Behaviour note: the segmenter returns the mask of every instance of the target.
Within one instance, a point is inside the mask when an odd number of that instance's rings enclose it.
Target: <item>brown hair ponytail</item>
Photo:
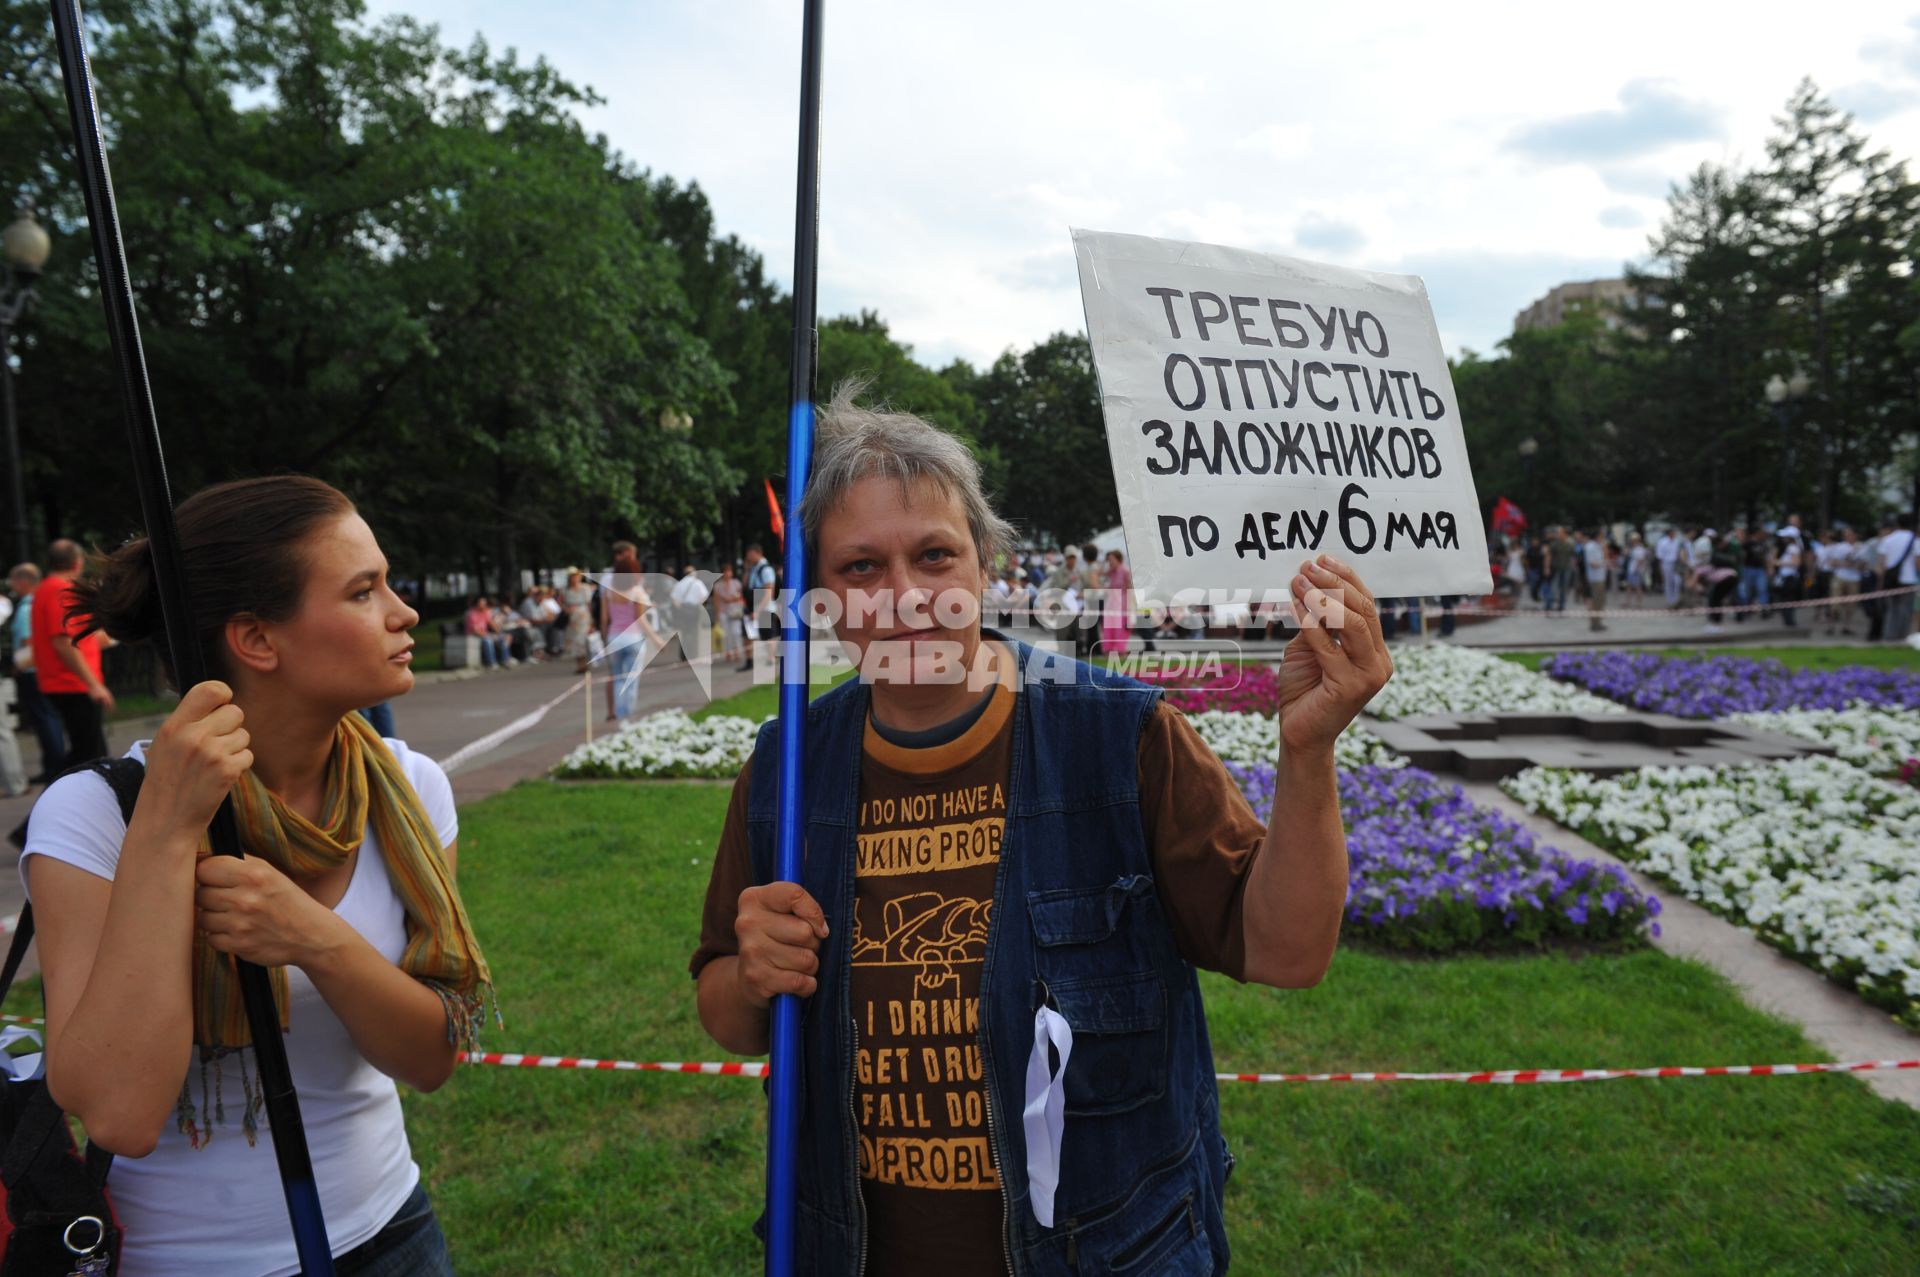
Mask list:
[[[226,677],[225,625],[234,616],[249,615],[272,621],[289,620],[298,610],[309,567],[302,544],[322,526],[356,512],[352,501],[332,486],[306,475],[280,475],[222,483],[198,492],[179,507],[176,516],[196,636],[210,677]],[[142,536],[93,561],[91,572],[75,583],[75,613],[90,617],[86,632],[101,630],[120,642],[155,641],[170,681],[177,683],[164,642],[164,627],[148,541]]]

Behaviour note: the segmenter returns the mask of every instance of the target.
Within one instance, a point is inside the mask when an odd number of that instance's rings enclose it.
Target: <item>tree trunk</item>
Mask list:
[[[517,601],[519,590],[519,573],[514,532],[510,524],[503,519],[496,523],[496,567],[498,575],[498,594],[503,605],[510,607]]]
[[[516,542],[511,514],[518,485],[518,477],[503,456],[496,456],[496,493],[496,552],[499,592],[504,605],[511,608],[517,600],[519,592],[519,571]]]

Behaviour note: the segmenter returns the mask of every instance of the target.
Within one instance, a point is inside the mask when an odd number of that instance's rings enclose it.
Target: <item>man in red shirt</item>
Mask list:
[[[85,625],[85,618],[68,616],[73,597],[73,582],[80,574],[85,556],[77,543],[65,539],[53,542],[48,555],[49,575],[33,595],[32,624],[35,672],[41,692],[53,706],[64,724],[69,751],[55,771],[107,754],[103,714],[115,704],[102,676],[99,635],[76,636]]]

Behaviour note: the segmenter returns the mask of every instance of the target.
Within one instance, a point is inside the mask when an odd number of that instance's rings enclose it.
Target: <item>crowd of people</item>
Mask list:
[[[1869,641],[1904,641],[1913,629],[1913,593],[1890,593],[1919,583],[1914,514],[1905,512],[1869,530],[1841,524],[1812,533],[1795,514],[1776,527],[1719,530],[1703,525],[1667,525],[1615,535],[1607,530],[1548,526],[1542,533],[1495,537],[1492,561],[1498,588],[1518,606],[1565,612],[1572,600],[1589,613],[1590,628],[1603,631],[1610,598],[1625,609],[1703,609],[1708,633],[1724,633],[1725,611],[1738,623],[1765,623],[1777,615],[1784,628],[1800,628],[1803,611],[1810,626],[1832,636],[1860,636]]]
[[[986,602],[989,609],[1009,617],[1028,617],[1041,610],[1041,594],[1050,594],[1069,617],[1077,654],[1125,650],[1141,622],[1132,591],[1133,579],[1123,551],[1115,548],[1102,554],[1096,545],[1090,543],[1044,551],[1037,549],[1018,550],[999,556],[992,569]]]
[[[607,676],[608,719],[625,720],[634,715],[640,658],[678,644],[681,659],[692,660],[701,654],[703,636],[722,662],[740,661],[739,670],[753,669],[755,643],[778,636],[774,605],[778,574],[758,542],[747,546],[741,561],[724,563],[717,572],[684,564],[660,599],[647,590],[637,547],[630,541],[612,543],[612,569],[595,575],[575,566],[563,569],[564,586],[530,585],[512,607],[485,595],[470,597],[460,623],[463,634],[477,640],[479,665],[490,672],[537,661],[572,660],[577,674],[601,667]]]

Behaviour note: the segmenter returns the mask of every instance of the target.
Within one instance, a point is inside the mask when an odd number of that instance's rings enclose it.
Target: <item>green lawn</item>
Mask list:
[[[1227,1194],[1237,1271],[1255,1274],[1911,1273],[1920,1222],[1920,1113],[1875,1099],[1856,1078],[1825,1076],[1501,1087],[1420,1084],[1223,1086],[1225,1131],[1241,1160]],[[472,1068],[436,1095],[407,1097],[409,1128],[464,1275],[748,1273],[760,1262],[748,1227],[759,1208],[764,1152],[761,1088],[753,1080]],[[498,981],[507,1027],[489,1034],[489,1049],[646,1059],[724,1059],[699,1028],[686,969],[728,789],[711,785],[559,786],[533,781],[462,811],[462,887]],[[1348,949],[1319,989],[1282,993],[1205,978],[1216,1054],[1225,1069],[1412,1070],[1773,1062],[1823,1058],[1797,1031],[1746,1007],[1716,975],[1651,951],[1603,956],[1403,960]]]
[[[1804,668],[1830,670],[1848,666],[1867,666],[1875,668],[1920,670],[1920,653],[1899,643],[1882,646],[1863,647],[1791,646],[1769,647],[1635,649],[1668,657],[1690,659],[1724,656],[1778,660],[1791,669]],[[1536,671],[1554,652],[1503,652],[1497,655]]]

